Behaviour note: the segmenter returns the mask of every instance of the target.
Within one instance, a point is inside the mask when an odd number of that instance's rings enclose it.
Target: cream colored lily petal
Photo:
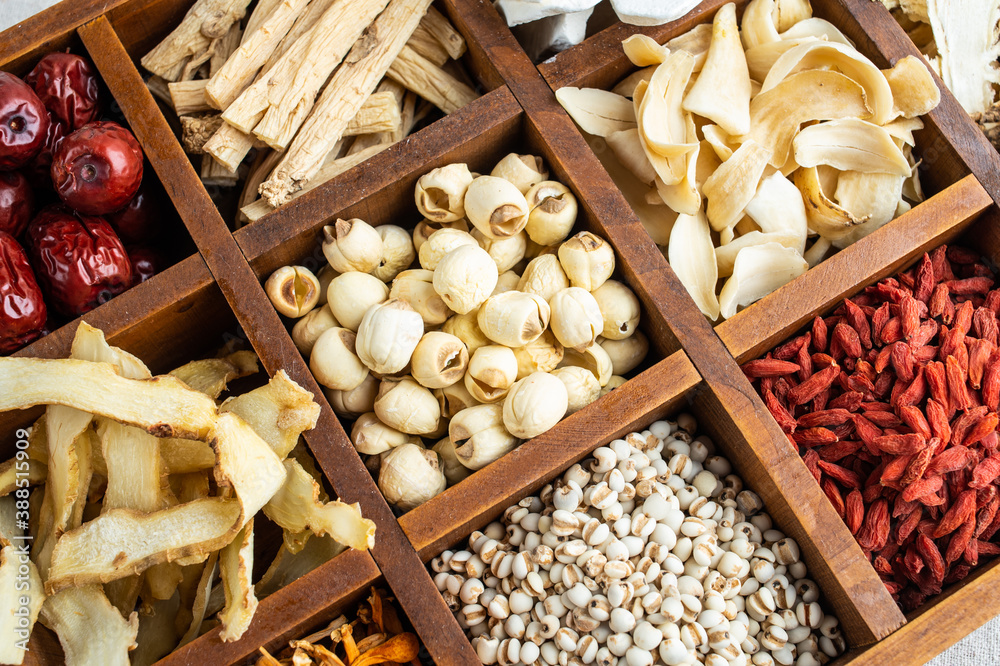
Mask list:
[[[904,177],[911,176],[910,166],[902,152],[896,145],[892,137],[885,129],[862,120],[849,118],[817,124],[801,130],[793,141],[795,160],[800,166],[809,167],[825,164],[842,171],[859,171],[865,173],[886,173]]]
[[[220,413],[232,412],[248,423],[261,438],[269,444],[279,458],[284,459],[296,444],[303,431],[314,429],[319,418],[320,407],[313,399],[313,395],[291,379],[284,370],[279,370],[267,385],[228,400],[219,407]]]
[[[776,243],[802,254],[799,248],[802,243],[800,238],[795,234],[783,231],[764,233],[757,231],[750,231],[715,249],[717,263],[718,265],[719,277],[727,277],[733,274],[735,261],[740,251],[745,248],[770,243]]]
[[[940,91],[934,81],[926,65],[914,56],[906,56],[898,61],[891,69],[882,71],[892,91],[896,114],[905,118],[916,118],[934,109],[940,103]]]
[[[832,201],[825,192],[826,188],[822,186],[816,167],[798,169],[794,174],[794,183],[801,193],[805,204],[809,226],[811,230],[830,240],[836,240],[849,234],[854,227],[865,222],[866,218],[858,219]]]
[[[904,145],[903,150],[911,167],[911,171],[912,175],[904,181],[902,192],[903,196],[910,201],[916,203],[922,202],[925,198],[919,176],[918,168],[919,164],[914,158],[910,145]],[[901,213],[897,212],[897,218]]]
[[[694,150],[680,158],[685,160],[687,164],[684,177],[678,184],[668,185],[659,180],[656,181],[657,192],[664,204],[678,213],[683,214],[694,215],[701,209],[702,197],[698,180],[698,163],[701,143],[697,141],[696,131],[693,120],[689,113],[685,115],[688,126],[687,138],[696,144]]]
[[[798,252],[777,243],[766,243],[743,248],[736,257],[732,275],[726,282],[720,294],[721,315],[728,319],[736,314],[738,307],[749,305],[766,296],[808,270],[808,263]]]
[[[784,38],[778,41],[764,43],[747,50],[745,56],[749,73],[752,81],[764,81],[773,64],[786,52],[805,43],[818,40],[814,37],[803,37],[799,38]]]
[[[656,179],[656,172],[646,156],[639,133],[638,129],[631,129],[613,133],[607,137],[606,141],[619,162],[641,182],[647,185],[652,185]]]
[[[819,236],[805,253],[804,257],[811,268],[814,267],[824,260],[826,254],[832,246],[831,241],[826,238]]]
[[[825,19],[812,17],[801,21],[781,32],[781,37],[783,41],[811,38],[824,39],[831,42],[838,42],[854,48],[854,43],[835,26]]]
[[[736,141],[721,128],[716,125],[703,125],[702,130],[705,139],[712,147],[720,161],[726,162],[739,147],[740,143]]]
[[[800,254],[804,253],[808,226],[805,206],[801,194],[795,185],[779,172],[763,178],[753,199],[747,204],[745,212],[760,228],[765,233],[783,233],[797,239],[796,243],[787,246],[797,250]]]
[[[772,11],[772,16],[775,25],[779,33],[783,33],[802,21],[809,20],[812,16],[812,8],[808,0],[776,0],[775,7]]]
[[[924,128],[924,124],[921,118],[898,118],[882,127],[895,139],[900,140],[907,146],[915,146],[916,141],[913,132]]]
[[[21,664],[28,649],[28,640],[45,598],[42,582],[35,564],[28,558],[28,549],[19,549],[26,542],[21,541],[16,545],[6,544],[0,551],[0,664]]]
[[[693,55],[695,59],[693,71],[697,73],[701,71],[707,58],[713,32],[712,24],[702,23],[688,31],[668,41],[664,46],[673,51],[682,50]]]
[[[674,223],[667,248],[667,259],[675,273],[699,308],[710,320],[715,321],[719,316],[719,302],[715,292],[718,274],[709,224],[703,212],[699,211],[696,215],[679,215]]]
[[[754,197],[763,172],[771,155],[770,150],[749,138],[716,171],[703,185],[703,192],[708,201],[708,219],[713,229],[719,231],[735,225],[740,219],[746,206]]]
[[[225,607],[218,615],[222,626],[219,636],[223,642],[233,642],[242,637],[252,620],[258,604],[251,578],[253,567],[254,521],[252,517],[229,545],[222,549],[219,555],[220,576],[226,599]]]
[[[749,50],[759,45],[780,40],[780,35],[774,23],[773,15],[776,8],[775,0],[752,0],[746,7],[743,14],[741,26],[741,35],[745,49]]]
[[[743,135],[750,131],[750,116],[749,107],[751,95],[750,78],[737,24],[735,4],[729,3],[718,10],[713,21],[713,34],[707,60],[695,83],[687,93],[682,105],[685,110],[710,119],[732,135]]]
[[[618,95],[629,98],[633,97],[636,86],[643,80],[648,84],[657,66],[650,66],[633,72],[614,87],[611,92]]]
[[[138,615],[133,611],[127,620],[112,606],[99,587],[88,586],[68,589],[46,599],[41,611],[44,621],[58,636],[65,655],[66,666],[91,666],[97,664],[104,666],[130,666],[129,651],[135,647],[138,628]]]
[[[842,248],[871,233],[891,221],[895,216],[897,205],[902,196],[902,189],[905,178],[901,176],[881,173],[863,173],[852,171],[845,171],[840,176],[836,192],[836,199],[839,205],[854,217],[867,219],[864,223],[851,229],[850,233],[834,241],[835,246]]]
[[[310,531],[317,536],[328,535],[351,548],[366,550],[374,546],[375,524],[370,520],[363,518],[357,504],[350,505],[337,501],[321,503],[318,499],[320,486],[295,459],[288,459],[283,462],[286,472],[286,480],[280,489],[263,508],[265,515],[285,530],[292,532]]]
[[[830,120],[844,118],[868,118],[872,113],[866,102],[864,89],[845,75],[832,71],[808,70],[788,76],[774,87],[759,94],[750,102],[751,130],[749,136],[772,152],[770,165],[780,168],[786,163],[793,139],[802,123],[813,120]]]
[[[650,37],[640,34],[635,34],[623,40],[622,44],[625,54],[636,67],[646,67],[661,64],[669,55],[670,49],[663,46]]]
[[[724,162],[718,156],[713,146],[707,141],[701,141],[697,155],[695,179],[699,193],[701,192],[705,182],[718,168]]]
[[[893,93],[886,78],[871,61],[850,46],[836,42],[815,41],[802,44],[786,52],[774,63],[762,84],[762,93],[769,91],[794,74],[811,70],[823,70],[835,68],[858,84],[862,86],[865,92],[865,100],[872,113],[872,121],[878,125],[884,124],[893,118]],[[862,117],[860,113],[854,117]]]
[[[692,72],[694,57],[685,52],[680,51],[671,54],[655,71],[638,104],[637,120],[640,133],[647,150],[669,159],[680,157],[693,150],[694,146],[687,139],[687,125],[682,108],[682,100]],[[671,160],[672,176],[666,177],[657,169],[658,174],[665,183],[672,184],[683,178],[684,162],[679,160]],[[657,163],[650,157],[651,162],[655,168]]]
[[[588,133],[604,137],[614,132],[636,128],[636,119],[632,103],[626,98],[607,91],[588,88],[563,87],[556,92],[556,98],[566,111],[581,128]]]

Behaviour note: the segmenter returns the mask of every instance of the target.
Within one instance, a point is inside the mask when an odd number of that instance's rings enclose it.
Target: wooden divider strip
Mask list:
[[[518,57],[494,58],[498,71],[526,111],[533,130],[557,153],[559,160],[551,165],[557,174],[588,194],[582,203],[600,219],[624,262],[621,268],[639,289],[637,294],[652,316],[661,316],[708,385],[709,404],[735,417],[739,430],[731,435],[747,442],[746,454],[754,456],[768,487],[798,492],[789,496],[792,507],[783,498],[771,497],[777,519],[792,533],[803,537],[802,547],[812,571],[841,620],[850,643],[865,645],[888,635],[905,621],[875,572],[865,559],[846,527],[829,503],[816,496],[819,491],[801,460],[740,371],[733,358],[696,307],[567,114],[559,107],[550,88],[514,41],[498,14],[473,0],[449,0],[456,9],[452,17],[465,23],[475,43],[469,46],[490,53],[518,54]]]
[[[984,211],[992,205],[992,200],[974,176],[970,175],[867,237],[839,252],[773,293],[715,327],[715,331],[739,363],[758,357],[778,344],[824,309],[866,286],[898,272],[904,265],[924,252],[957,237]]]
[[[253,272],[225,224],[107,19],[102,16],[78,29],[92,60],[120,105],[144,151],[156,171],[252,345],[270,375],[284,368],[291,378],[313,393],[322,408],[318,426],[305,437],[328,479],[342,500],[361,503],[364,515],[378,523],[378,534],[372,554],[433,657],[441,663],[476,663],[476,656],[463,636],[461,641],[439,627],[455,622],[441,596],[350,443]]]
[[[629,381],[581,411],[569,417],[542,435],[527,442],[469,478],[401,517],[399,522],[422,558],[426,561],[454,543],[457,539],[486,524],[500,511],[540,488],[572,464],[587,456],[597,447],[632,431],[638,426],[659,418],[687,397],[688,392],[700,382],[700,378],[684,352],[677,352]],[[448,516],[448,521],[442,521],[440,516]]]
[[[292,582],[261,600],[249,628],[240,640],[228,643],[221,640],[217,631],[211,631],[169,654],[156,663],[161,666],[171,666],[239,663],[258,656],[258,648],[264,646],[275,651],[285,648],[288,640],[302,637],[314,624],[331,618],[331,603],[337,600],[352,598],[372,585],[382,575],[368,552],[347,550],[308,574]]]

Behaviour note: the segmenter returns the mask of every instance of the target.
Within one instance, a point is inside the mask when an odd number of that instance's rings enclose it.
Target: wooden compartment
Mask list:
[[[664,415],[691,410],[751,487],[758,491],[775,521],[800,543],[811,574],[842,623],[851,651],[837,663],[920,663],[1000,611],[990,592],[1000,574],[993,563],[905,620],[849,533],[736,364],[760,354],[844,297],[912,262],[923,250],[961,236],[1000,261],[996,201],[1000,200],[1000,158],[948,94],[929,118],[920,143],[930,166],[923,184],[936,196],[715,329],[702,316],[572,121],[556,102],[552,89],[567,85],[605,85],[617,81],[629,67],[619,41],[637,29],[617,24],[536,69],[493,8],[480,0],[440,0],[440,7],[469,42],[465,63],[486,92],[482,98],[233,235],[221,217],[146,87],[134,61],[180,20],[192,0],[81,0],[62,3],[0,37],[0,67],[23,72],[45,52],[77,44],[88,51],[139,139],[199,252],[84,317],[107,331],[109,340],[149,360],[154,371],[163,371],[236,337],[256,349],[269,376],[282,369],[316,396],[322,407],[319,425],[305,437],[327,480],[342,500],[361,503],[363,514],[377,523],[376,545],[370,554],[348,552],[264,600],[247,635],[237,643],[223,645],[212,631],[162,661],[172,663],[252,663],[258,645],[274,646],[304,634],[342,610],[381,578],[392,590],[436,664],[478,664],[477,658],[426,571],[425,562],[501,513],[507,505],[531,493],[600,444]],[[399,520],[383,499],[261,287],[262,278],[290,261],[322,261],[316,232],[335,215],[355,215],[374,222],[413,223],[412,190],[416,178],[433,167],[459,160],[486,167],[511,150],[543,154],[553,176],[578,194],[582,223],[608,239],[616,249],[619,273],[640,299],[652,363],[624,386]],[[912,46],[886,11],[869,0],[814,0],[816,13],[838,24],[880,68],[912,51]],[[662,41],[710,18],[723,1],[708,0],[691,14],[667,26],[641,30]],[[76,325],[70,324],[28,347],[22,354],[53,357],[66,354]],[[60,656],[43,645],[25,663],[61,663]],[[0,417],[4,434],[30,419],[26,413]]]

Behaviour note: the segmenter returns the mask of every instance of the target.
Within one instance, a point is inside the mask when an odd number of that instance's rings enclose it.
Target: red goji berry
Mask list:
[[[966,490],[961,493],[942,518],[937,527],[933,533],[935,539],[946,535],[957,529],[972,516],[974,516],[976,506],[975,501],[976,494],[974,490]]]
[[[865,511],[861,492],[855,488],[847,496],[845,502],[845,521],[852,534],[856,536],[863,523]]]
[[[893,435],[884,435],[876,438],[874,443],[876,448],[885,453],[898,456],[915,454],[928,447],[928,440],[917,434],[895,434]]]
[[[925,496],[936,492],[942,487],[943,483],[942,477],[938,476],[929,478],[919,479],[907,485],[901,493],[901,497],[906,501],[916,501]]]
[[[867,550],[878,551],[884,547],[888,538],[890,529],[889,522],[888,501],[884,498],[879,498],[870,507],[864,519],[864,524],[857,536],[857,540],[860,546]]]
[[[918,534],[916,542],[917,549],[935,580],[942,581],[944,577],[945,569],[945,562],[939,550],[932,540],[923,534]]]
[[[796,372],[801,368],[798,364],[773,358],[765,358],[747,362],[742,367],[744,374],[751,380],[763,377],[778,377]]]
[[[841,371],[840,367],[836,364],[819,371],[797,386],[789,390],[787,397],[790,405],[801,405],[811,400],[822,391],[828,388],[834,382]]]

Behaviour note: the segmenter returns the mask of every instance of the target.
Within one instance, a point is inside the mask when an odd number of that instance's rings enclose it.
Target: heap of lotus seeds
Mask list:
[[[818,585],[809,579],[796,542],[774,527],[758,496],[746,488],[706,436],[693,439],[697,423],[687,414],[676,422],[662,421],[595,450],[592,457],[571,467],[560,479],[506,510],[502,519],[469,536],[469,550],[446,551],[431,563],[436,583],[485,664],[586,664],[636,666],[699,664],[710,666],[813,666],[826,663],[846,650],[837,618],[821,610]]]

